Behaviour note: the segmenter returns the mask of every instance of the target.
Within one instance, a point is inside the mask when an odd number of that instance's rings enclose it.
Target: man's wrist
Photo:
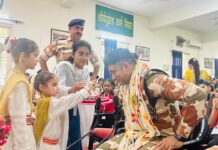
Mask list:
[[[40,57],[42,60],[47,61],[48,61],[49,57],[47,55],[43,54],[41,54]]]
[[[175,134],[174,137],[179,141],[183,142],[187,141],[187,139],[182,137],[177,134]]]

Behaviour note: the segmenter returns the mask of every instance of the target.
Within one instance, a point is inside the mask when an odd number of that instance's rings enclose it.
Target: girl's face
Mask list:
[[[41,88],[40,89],[42,93],[46,96],[56,96],[58,92],[58,85],[57,87],[58,83],[58,79],[56,77],[48,81],[47,85],[41,85]]]
[[[189,64],[188,63],[188,68],[191,69],[193,69],[193,65]]]
[[[104,92],[108,93],[113,89],[112,85],[109,81],[105,81],[103,85],[103,88]]]
[[[87,65],[89,57],[89,55],[90,53],[88,48],[86,47],[79,47],[77,51],[73,54],[74,61],[73,62],[77,68],[81,69],[86,65]]]
[[[36,50],[32,52],[27,55],[24,56],[23,62],[26,69],[34,69],[37,64],[38,60],[39,51],[37,50]]]

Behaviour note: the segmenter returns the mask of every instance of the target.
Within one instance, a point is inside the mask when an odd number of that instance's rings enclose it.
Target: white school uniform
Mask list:
[[[61,141],[65,140],[61,137],[63,137],[64,127],[64,121],[62,117],[68,117],[68,110],[74,107],[83,100],[89,96],[89,92],[87,90],[83,89],[75,93],[62,97],[58,99],[53,97],[51,97],[48,114],[48,121],[45,127],[41,138],[40,143],[37,147],[38,150],[65,150],[66,148],[63,149],[61,144],[64,143]],[[45,141],[56,142],[58,143],[56,144],[48,144],[50,143]]]
[[[28,97],[29,97],[27,90],[27,85],[26,84],[21,82],[17,84],[11,94],[9,95],[8,100],[8,112],[10,116],[11,124],[12,129],[6,143],[3,147],[2,150],[36,150],[36,146],[35,139],[33,133],[33,126],[31,125],[27,125],[27,115],[31,116],[31,110]]]
[[[72,86],[76,83],[80,81],[85,81],[88,83],[90,80],[90,74],[89,70],[87,66],[84,66],[83,69],[79,69],[75,67],[75,65],[67,61],[63,61],[59,62],[55,69],[54,73],[58,76],[59,80],[59,88],[63,89],[67,89]],[[93,121],[94,115],[94,105],[82,105],[80,104],[74,107],[74,108],[78,107],[80,116],[80,124],[81,136],[85,135],[88,131],[89,132],[91,125]],[[63,119],[64,125],[63,129],[64,128],[62,140],[62,149],[65,150],[67,146],[68,137],[69,123],[69,116],[68,112],[65,112],[61,119]],[[86,147],[88,144],[88,139],[89,137],[88,136],[82,140],[82,148],[85,149],[85,145]],[[76,109],[73,110],[75,110],[74,113],[76,113]]]

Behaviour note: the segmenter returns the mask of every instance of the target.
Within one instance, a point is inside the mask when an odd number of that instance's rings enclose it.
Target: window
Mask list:
[[[10,37],[11,30],[11,26],[9,25],[4,24],[0,24],[0,86],[2,86],[5,82],[5,80],[7,72],[8,65],[9,65],[7,61],[8,55],[8,54],[4,49],[4,45],[3,47],[6,38],[9,37]]]

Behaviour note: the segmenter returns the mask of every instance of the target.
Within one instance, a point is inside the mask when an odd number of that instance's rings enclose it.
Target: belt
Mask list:
[[[45,143],[51,145],[57,145],[59,143],[59,139],[51,138],[47,137],[43,137],[43,143]]]
[[[26,115],[26,125],[33,125],[33,117],[32,119],[31,115]],[[6,116],[5,119],[5,124],[7,125],[11,125],[11,121],[10,116]]]

